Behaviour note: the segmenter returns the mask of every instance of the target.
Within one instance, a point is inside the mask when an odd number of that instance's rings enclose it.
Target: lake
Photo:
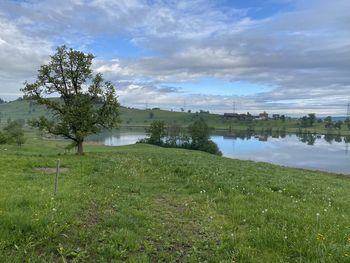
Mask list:
[[[350,154],[348,150],[349,138],[345,138],[340,136],[328,136],[308,134],[299,135],[295,134],[273,135],[246,135],[248,134],[232,135],[215,134],[210,137],[219,147],[224,157],[262,162],[267,162],[275,164],[293,167],[325,171],[346,174],[350,174]],[[116,146],[133,144],[140,139],[147,137],[143,131],[125,130],[93,137],[90,139],[110,146]]]

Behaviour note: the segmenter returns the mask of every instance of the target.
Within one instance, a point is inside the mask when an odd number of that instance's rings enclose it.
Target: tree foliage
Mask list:
[[[350,131],[350,118],[346,118],[344,122],[344,123]]]
[[[2,132],[0,130],[0,144],[6,144],[7,143],[7,139],[6,135]]]
[[[210,139],[210,128],[202,119],[198,119],[192,124],[188,128],[188,136],[184,131],[181,126],[174,124],[166,126],[164,121],[153,121],[150,126],[146,130],[148,137],[139,141],[139,143],[147,143],[167,147],[183,148],[188,149],[199,150],[207,152],[214,154],[220,155],[222,154],[219,150],[217,145],[212,141]]]
[[[188,128],[191,140],[191,148],[194,149],[203,151],[208,152],[213,154],[222,155],[222,154],[219,150],[218,146],[211,140],[210,139],[210,129],[208,125],[206,124],[204,120],[200,119],[198,120],[197,120],[192,124]]]
[[[333,123],[332,118],[331,116],[327,116],[324,120],[325,128],[330,129],[334,128],[333,127]]]
[[[163,139],[166,135],[165,121],[153,121],[150,126],[150,127],[146,129],[146,132],[148,135],[149,136],[148,141],[150,144],[158,145],[162,145],[163,143]]]
[[[344,123],[340,120],[334,123],[334,128],[339,129],[340,130],[343,124]]]
[[[317,119],[316,120],[316,115],[314,113],[310,113],[310,114],[307,115],[309,116],[303,116],[300,120],[300,126],[303,127],[312,127],[314,123],[315,123]]]
[[[78,154],[83,154],[83,143],[85,138],[89,135],[97,133],[104,129],[110,129],[116,127],[120,121],[119,118],[119,104],[115,93],[115,89],[111,82],[104,81],[102,74],[93,75],[91,66],[94,56],[62,46],[57,48],[57,52],[51,57],[51,61],[48,64],[42,65],[38,72],[37,80],[33,83],[26,83],[24,88],[22,89],[26,96],[39,104],[44,105],[53,113],[53,119],[42,117],[31,121],[32,125],[55,135],[59,135],[72,140],[78,147]],[[59,96],[59,99],[47,98],[50,96]]]
[[[14,120],[16,121],[10,121],[4,128],[4,130],[5,134],[0,135],[0,141],[4,143],[15,143],[19,146],[21,146],[25,141],[23,126],[23,121],[19,120]]]

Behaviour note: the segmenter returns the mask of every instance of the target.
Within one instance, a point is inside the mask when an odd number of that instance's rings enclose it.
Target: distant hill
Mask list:
[[[343,121],[348,117],[344,116],[332,116],[332,120],[335,121],[340,121],[338,120]],[[327,117],[320,117],[320,119],[324,119]]]
[[[199,116],[203,118],[212,126],[219,126],[223,124],[223,120],[222,115],[205,113],[198,113],[176,112],[157,109],[152,109],[144,110],[122,107],[120,109],[120,113],[122,121],[122,126],[148,126],[153,120],[163,120],[167,123],[175,123],[186,126],[193,122]],[[18,100],[0,104],[0,123],[5,123],[10,117],[12,120],[20,119],[29,120],[41,116],[47,116],[51,113],[43,106],[40,106],[32,102],[25,100]]]
[[[257,120],[251,123],[243,121],[234,121],[228,118],[224,118],[223,115],[206,113],[207,112],[197,113],[179,112],[156,109],[150,109],[144,110],[122,107],[120,109],[120,114],[122,122],[120,127],[145,127],[155,120],[161,120],[166,122],[166,124],[177,124],[185,128],[199,118],[204,119],[210,127],[220,130],[241,130],[254,129],[258,131],[277,129],[284,129],[289,132],[298,132],[299,128],[298,119],[289,119],[285,122],[272,120],[266,121]],[[49,116],[49,111],[45,108],[27,100],[18,100],[5,103],[0,103],[0,125],[3,126],[10,117],[13,120],[18,119],[22,119],[26,121],[39,116]],[[316,124],[307,130],[311,132],[328,133],[323,124]],[[341,133],[347,135],[349,131],[344,124]],[[334,121],[346,119],[344,116],[333,117]],[[333,131],[339,133],[338,129]]]

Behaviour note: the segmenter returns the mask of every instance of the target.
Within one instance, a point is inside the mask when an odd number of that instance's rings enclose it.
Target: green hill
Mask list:
[[[215,127],[224,125],[225,122],[221,116],[216,114],[200,113],[175,112],[157,109],[149,110],[144,110],[122,107],[121,106],[120,113],[122,121],[122,126],[148,126],[151,121],[158,120],[163,120],[168,123],[176,123],[185,126],[189,125],[199,115],[207,121],[211,126]],[[49,115],[49,112],[43,106],[39,106],[25,100],[16,101],[0,104],[0,112],[1,122],[6,122],[8,118],[15,119],[21,119],[28,120],[35,117]]]
[[[0,262],[201,262],[350,262],[350,181],[348,177],[282,167],[269,164],[223,158],[200,152],[162,148],[146,145],[137,145],[122,147],[111,147],[87,145],[87,154],[82,157],[64,153],[65,142],[33,139],[21,148],[9,145],[0,146],[0,246]],[[66,170],[59,175],[58,195],[53,196],[54,168],[58,157]]]
[[[169,124],[177,124],[185,127],[192,123],[197,118],[202,118],[207,122],[209,126],[218,130],[233,131],[243,131],[250,130],[258,133],[263,132],[280,131],[293,133],[298,132],[307,133],[309,132],[323,134],[350,135],[350,131],[345,124],[341,129],[326,129],[323,123],[315,123],[313,127],[304,128],[300,128],[298,119],[288,119],[284,122],[281,120],[270,120],[266,121],[260,120],[248,121],[236,121],[224,118],[222,115],[205,113],[194,113],[167,111],[166,110],[154,109],[143,110],[131,108],[121,107],[120,110],[120,114],[122,122],[121,126],[145,127],[155,120],[162,120]],[[18,101],[19,100],[0,104],[0,125],[6,123],[8,118],[15,119],[21,119],[28,120],[32,118],[44,115],[45,116],[49,115],[49,113],[43,106],[39,106],[28,101],[24,100]]]

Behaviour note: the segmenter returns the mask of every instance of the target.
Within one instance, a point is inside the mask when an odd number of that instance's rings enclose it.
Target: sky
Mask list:
[[[320,115],[345,115],[347,103],[350,98],[350,0],[148,0],[0,0],[0,98],[11,100],[23,95],[20,91],[25,81],[34,81],[40,65],[47,63],[57,47],[63,45],[96,55],[93,65],[94,72],[103,73],[104,77],[114,83],[121,103],[126,106],[140,108],[151,107],[178,110],[183,107],[196,111],[202,109],[217,113],[232,112],[234,103],[237,112],[259,113],[264,111],[299,116],[312,112]]]

